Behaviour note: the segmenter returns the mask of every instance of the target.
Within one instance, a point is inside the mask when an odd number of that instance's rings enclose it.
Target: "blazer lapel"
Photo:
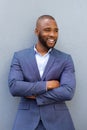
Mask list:
[[[31,63],[33,70],[33,71],[35,75],[35,77],[37,77],[39,81],[41,79],[40,76],[38,68],[35,57],[35,52],[33,47],[31,50],[31,52],[29,56],[30,56],[29,60],[30,58],[29,62]]]
[[[55,60],[54,52],[54,48],[50,53],[50,56],[48,61],[44,72],[42,78],[43,81],[46,75],[53,65]]]

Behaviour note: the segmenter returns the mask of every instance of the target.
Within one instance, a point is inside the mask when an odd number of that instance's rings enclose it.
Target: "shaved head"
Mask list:
[[[39,26],[41,21],[45,19],[54,20],[55,21],[54,17],[53,17],[50,15],[44,15],[40,16],[37,20],[36,25],[37,28]]]

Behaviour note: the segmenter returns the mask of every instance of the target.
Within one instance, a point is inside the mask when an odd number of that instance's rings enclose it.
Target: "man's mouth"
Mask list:
[[[55,43],[55,40],[53,39],[49,39],[47,40],[49,43],[53,43],[51,44]]]

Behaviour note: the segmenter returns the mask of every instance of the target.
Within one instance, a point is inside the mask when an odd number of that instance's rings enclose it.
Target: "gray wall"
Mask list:
[[[56,48],[71,54],[73,58],[75,64],[76,72],[77,86],[74,98],[71,102],[67,102],[70,112],[76,128],[76,130],[87,130],[87,100],[86,102],[87,96],[87,64],[87,32],[87,1],[85,0],[33,0],[0,0],[0,62],[0,114],[0,130],[11,130],[14,120],[17,109],[18,101],[19,103],[19,98],[15,97],[14,99],[9,92],[8,85],[8,74],[11,61],[14,51],[30,47],[36,40],[34,33],[33,33],[36,20],[39,15],[45,14],[49,14],[53,15],[56,19],[58,23],[60,31],[59,35],[60,35]]]

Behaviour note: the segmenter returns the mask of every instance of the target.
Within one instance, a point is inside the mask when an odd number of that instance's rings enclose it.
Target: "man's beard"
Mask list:
[[[42,45],[48,50],[54,47],[55,46],[52,47],[48,46],[46,40],[45,41],[40,33],[38,36],[38,38],[39,40]],[[55,42],[54,46],[56,44],[56,40]]]

